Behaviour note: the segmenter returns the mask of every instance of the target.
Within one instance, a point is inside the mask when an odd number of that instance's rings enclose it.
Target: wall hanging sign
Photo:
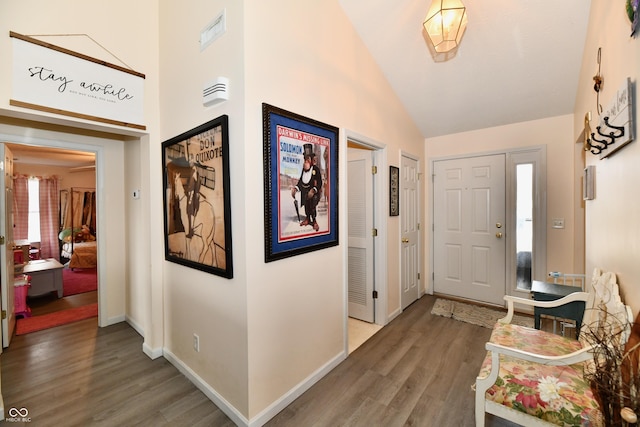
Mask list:
[[[598,155],[602,159],[617,151],[634,139],[634,135],[632,98],[633,90],[631,81],[628,77],[616,92],[613,98],[599,116],[599,122],[595,132],[591,132],[591,136],[588,143],[591,153]]]
[[[13,64],[12,97],[10,105],[138,129],[147,129],[143,124],[144,84],[145,75],[137,72],[26,36],[10,31],[13,49]]]
[[[165,236],[165,259],[173,262],[228,278],[233,278],[231,230],[231,219],[228,147],[228,117],[223,115],[162,143],[162,153]]]
[[[263,104],[264,181],[265,209],[265,263],[276,260],[337,245],[338,239],[338,128],[281,109],[267,104]]]

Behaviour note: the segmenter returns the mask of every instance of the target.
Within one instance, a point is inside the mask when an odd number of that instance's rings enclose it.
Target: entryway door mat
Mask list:
[[[446,299],[438,298],[434,304],[431,313],[440,316],[481,326],[490,329],[494,326],[498,319],[502,318],[506,315],[506,311],[470,304],[460,302]],[[534,322],[533,317],[515,314],[511,323],[519,325],[533,328]]]

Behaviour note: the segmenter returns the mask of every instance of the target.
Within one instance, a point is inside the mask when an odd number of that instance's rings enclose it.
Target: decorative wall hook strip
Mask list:
[[[598,155],[604,151],[604,150],[609,147],[605,144],[601,145],[594,144],[590,141],[589,140],[588,145],[591,153],[595,155]],[[592,139],[593,141],[593,136],[594,134],[592,132]]]
[[[609,117],[607,116],[605,117],[604,118],[604,122],[607,127],[618,131],[619,133],[614,135],[614,132],[610,132],[608,136],[610,136],[614,138],[615,139],[622,137],[625,135],[625,131],[624,126],[619,126],[613,125],[609,123]]]
[[[588,144],[591,149],[590,152],[593,154],[597,155],[608,148],[608,147],[616,142],[616,139],[623,137],[625,135],[625,131],[623,126],[616,126],[609,123],[609,117],[604,117],[603,121],[607,127],[614,130],[606,134],[601,131],[602,126],[597,126],[596,128],[597,134],[604,138],[602,139],[597,138],[595,133],[591,133],[591,140],[596,142],[599,144],[592,144],[590,141]]]

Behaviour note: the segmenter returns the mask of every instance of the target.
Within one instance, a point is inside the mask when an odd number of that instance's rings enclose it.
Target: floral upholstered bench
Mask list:
[[[604,423],[598,403],[584,374],[586,369],[593,365],[595,345],[590,341],[589,336],[615,335],[626,342],[631,324],[633,320],[630,308],[621,303],[614,273],[602,273],[596,269],[588,292],[577,292],[556,301],[543,302],[507,296],[508,310],[506,317],[498,321],[486,346],[488,351],[475,384],[476,426],[484,426],[486,412],[525,426],[598,426]],[[533,306],[554,307],[573,301],[585,301],[585,313],[579,341],[543,331],[511,324],[515,303]]]

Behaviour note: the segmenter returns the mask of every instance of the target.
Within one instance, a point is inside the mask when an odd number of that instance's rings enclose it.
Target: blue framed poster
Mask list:
[[[338,128],[273,106],[263,103],[264,185],[265,209],[265,263],[304,253],[338,245]]]

